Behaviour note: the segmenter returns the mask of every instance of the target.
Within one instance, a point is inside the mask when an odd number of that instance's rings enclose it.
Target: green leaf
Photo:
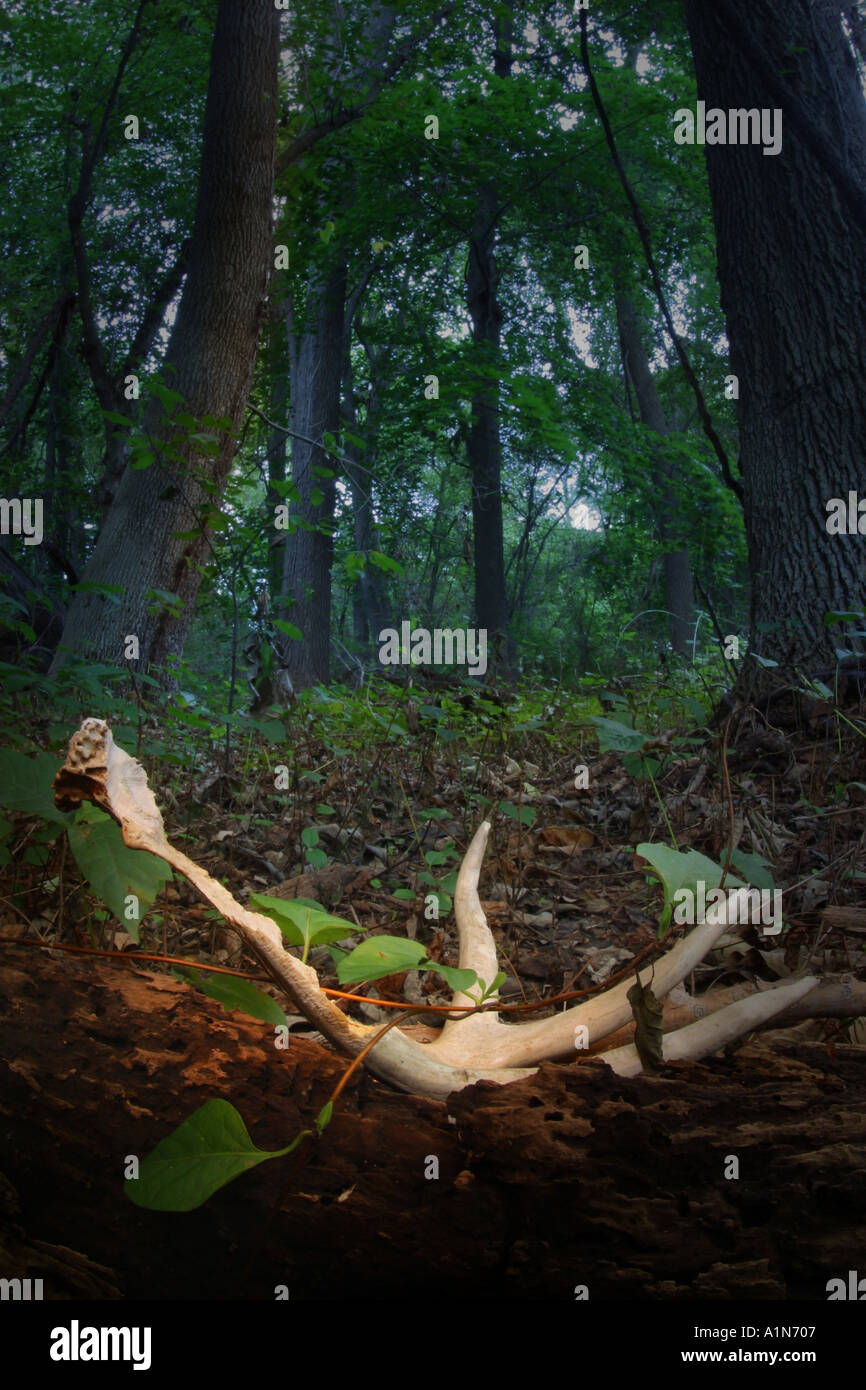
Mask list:
[[[392,571],[402,576],[404,572],[403,566],[393,559],[378,551],[372,550],[367,552],[367,557],[375,566],[384,571]]]
[[[312,945],[343,940],[356,934],[359,929],[356,924],[332,915],[319,905],[303,899],[283,900],[260,894],[250,894],[250,906],[272,918],[290,943],[308,949]]]
[[[636,853],[647,861],[662,883],[664,891],[664,906],[659,925],[660,935],[668,928],[672,913],[674,895],[681,889],[688,889],[697,896],[697,882],[703,881],[707,891],[720,887],[722,876],[722,867],[696,850],[676,851],[663,844],[643,843],[637,846]],[[729,873],[726,879],[726,886],[743,887],[742,881]]]
[[[41,752],[34,758],[30,758],[21,753],[8,749],[0,749],[0,804],[7,810],[38,816],[45,820],[68,826],[72,824],[72,814],[62,812],[55,806],[52,788],[52,783],[59,767],[57,756]]]
[[[622,761],[625,771],[631,776],[638,779],[655,777],[662,765],[660,760],[637,753],[628,753],[622,755]]]
[[[769,871],[770,863],[758,853],[750,853],[740,850],[734,850],[731,856],[731,862],[743,875],[744,881],[762,890],[775,891],[775,884],[773,878]]]
[[[200,1206],[215,1192],[241,1174],[263,1162],[292,1152],[310,1131],[304,1131],[287,1147],[274,1151],[262,1151],[252,1143],[242,1118],[232,1105],[220,1098],[206,1102],[142,1160],[138,1179],[127,1179],[124,1184],[125,1193],[135,1205],[152,1210],[169,1211],[190,1211]]]
[[[328,863],[326,851],[316,848],[309,848],[306,854],[306,861],[314,868],[324,868]]]
[[[853,622],[862,620],[865,617],[863,611],[828,611],[824,616],[823,621],[825,625],[830,626],[836,624]]]
[[[590,721],[598,730],[599,750],[603,752],[612,750],[626,752],[635,752],[643,747],[648,735],[621,723],[598,716],[591,716]]]
[[[477,973],[471,969],[463,969],[447,966],[425,958],[420,967],[440,975],[444,978],[452,990],[466,992],[474,985],[478,983]]]
[[[273,625],[277,630],[290,637],[296,640],[303,640],[303,635],[300,629],[285,620],[274,618]]]
[[[395,973],[418,968],[425,957],[425,947],[417,941],[384,935],[378,935],[362,942],[340,962],[337,973],[340,983],[345,985],[374,980]]]
[[[301,833],[301,840],[304,845],[311,848],[316,846],[319,842],[319,835],[317,829],[313,826],[307,826]]]
[[[525,806],[519,807],[510,802],[504,802],[499,804],[499,808],[501,812],[510,818],[516,820],[525,825],[531,827],[536,819],[536,812],[533,808]],[[443,862],[441,859],[436,862]],[[428,859],[428,863],[433,861]]]
[[[333,1102],[329,1100],[321,1110],[318,1115],[315,1122],[316,1132],[320,1135],[328,1124],[329,1124],[333,1114]]]
[[[274,718],[273,720],[255,721],[255,726],[258,731],[267,742],[271,744],[280,744],[285,738],[286,731],[282,722]]]
[[[209,997],[220,1003],[226,1011],[236,1009],[254,1018],[273,1024],[287,1024],[286,1015],[274,999],[248,981],[232,976],[199,972],[193,968],[175,968],[172,973],[187,980]]]
[[[139,939],[138,926],[166,882],[172,879],[172,871],[164,861],[148,851],[131,849],[123,843],[119,827],[111,818],[96,807],[88,805],[78,808],[74,822],[68,829],[70,847],[78,866],[95,894],[103,900],[120,923],[136,943]],[[131,893],[138,897],[140,914],[137,920],[125,917],[125,898]]]
[[[89,581],[82,581],[77,584],[70,585],[70,591],[78,593],[95,593],[107,598],[111,602],[118,604],[124,592],[123,586],[103,584]]]

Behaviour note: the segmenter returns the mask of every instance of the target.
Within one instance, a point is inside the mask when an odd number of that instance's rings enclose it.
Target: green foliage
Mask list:
[[[659,925],[659,938],[665,934],[670,924],[675,894],[684,888],[697,895],[699,882],[703,880],[706,890],[718,888],[722,882],[723,870],[721,866],[696,850],[684,852],[674,850],[663,844],[642,843],[637,846],[636,853],[648,861],[651,868],[661,881],[664,892],[664,903]],[[742,880],[728,873],[725,886],[732,887],[743,886]]]
[[[123,842],[120,829],[110,817],[96,807],[88,805],[79,808],[68,830],[70,848],[81,872],[96,895],[102,899],[135,942],[139,941],[139,924],[172,874],[165,862],[147,851],[128,848]],[[138,901],[130,909],[135,915],[127,915],[126,898],[133,894]]]
[[[339,962],[338,973],[340,983],[347,986],[384,977],[396,973],[417,969],[439,973],[453,990],[467,990],[478,981],[476,972],[443,965],[428,958],[426,949],[422,943],[405,938],[377,935],[367,939]]]
[[[124,1190],[133,1204],[152,1210],[180,1212],[194,1210],[234,1178],[268,1160],[284,1156],[297,1148],[309,1131],[303,1131],[290,1145],[275,1151],[262,1151],[253,1144],[241,1117],[231,1104],[221,1099],[214,1099],[206,1102],[141,1161],[138,1179],[125,1179]]]
[[[285,1013],[272,997],[259,989],[249,981],[232,976],[199,971],[193,968],[174,967],[172,973],[196,986],[202,993],[218,1002],[227,1010],[237,1010],[251,1017],[276,1025],[287,1025],[287,1020]]]
[[[250,896],[250,906],[264,913],[276,922],[288,942],[303,947],[302,961],[306,962],[311,946],[341,941],[361,930],[357,925],[333,915],[319,904],[309,899],[297,898],[289,900],[279,899],[253,892]]]
[[[139,924],[172,874],[165,862],[146,851],[129,849],[123,842],[119,827],[108,815],[91,805],[83,805],[73,814],[59,811],[54,804],[52,782],[58,768],[57,759],[46,752],[31,758],[9,749],[0,749],[0,804],[7,810],[40,818],[67,830],[70,848],[81,873],[96,895],[103,900],[134,942],[139,941]],[[128,916],[126,899],[133,894],[138,902],[129,906],[136,915]]]

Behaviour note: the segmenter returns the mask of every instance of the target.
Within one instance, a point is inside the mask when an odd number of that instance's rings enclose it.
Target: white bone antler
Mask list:
[[[70,741],[67,759],[54,781],[56,803],[65,810],[87,799],[101,806],[119,823],[125,844],[154,853],[185,875],[236,931],[297,1008],[341,1052],[355,1057],[379,1030],[349,1018],[323,993],[315,973],[285,949],[279,930],[269,918],[242,907],[226,889],[168,841],[157,805],[140,764],[115,745],[106,722],[88,718]],[[632,1017],[627,995],[633,982],[625,981],[598,996],[545,1020],[509,1025],[494,1011],[481,1011],[448,1020],[434,1043],[421,1044],[394,1027],[382,1036],[363,1061],[374,1075],[399,1089],[440,1099],[481,1079],[505,1083],[531,1075],[539,1061],[577,1056],[575,1037],[597,1043],[623,1027]],[[663,1037],[664,1060],[693,1060],[711,1054],[785,1010],[808,1008],[803,999],[819,982],[810,976],[781,987],[748,996]],[[458,877],[454,900],[459,940],[459,965],[473,970],[489,986],[498,971],[496,946],[478,897],[480,871],[490,827],[484,821],[469,846]],[[730,899],[713,907],[704,921],[655,963],[652,990],[660,999],[689,974],[728,926]],[[636,1049],[630,1044],[597,1054],[620,1074],[632,1075],[642,1070]],[[452,1006],[474,1005],[473,994],[455,993]],[[641,983],[651,982],[648,967]]]

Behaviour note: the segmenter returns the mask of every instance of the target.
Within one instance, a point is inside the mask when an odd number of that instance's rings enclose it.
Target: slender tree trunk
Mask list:
[[[684,658],[689,655],[695,620],[691,565],[683,528],[678,521],[682,510],[677,500],[671,461],[666,457],[664,441],[670,437],[671,430],[665,415],[641,335],[633,302],[627,294],[619,290],[616,296],[616,310],[625,366],[635,390],[642,423],[659,436],[651,465],[653,504],[657,532],[663,553],[666,600],[669,616],[670,641],[675,651]]]
[[[266,498],[266,513],[273,517],[275,507],[285,500],[272,484],[283,484],[286,478],[288,449],[288,437],[285,428],[289,391],[289,371],[287,337],[287,304],[281,300],[272,302],[270,317],[269,392],[269,414],[273,424],[269,429],[267,437],[267,464],[268,486]],[[268,563],[268,586],[271,602],[275,603],[281,590],[284,561],[285,532],[275,530],[269,540]]]
[[[472,422],[466,447],[471,471],[474,548],[475,621],[479,627],[487,630],[491,663],[508,672],[513,666],[513,646],[510,629],[505,577],[501,489],[502,457],[499,414],[501,393],[495,375],[498,365],[501,335],[502,313],[498,297],[499,277],[495,254],[498,201],[495,185],[488,184],[480,190],[475,222],[470,242],[467,275],[467,303],[471,319],[477,359],[483,375],[471,402]],[[497,19],[495,23],[496,43],[494,67],[498,77],[511,75],[511,20]]]
[[[783,152],[767,157],[759,145],[707,145],[706,154],[718,246],[718,268],[731,350],[731,365],[739,383],[739,414],[745,509],[753,589],[753,644],[786,668],[822,666],[831,658],[840,632],[823,624],[826,611],[863,608],[866,552],[862,535],[827,533],[827,502],[858,490],[864,496],[863,442],[866,437],[866,335],[863,330],[863,306],[866,301],[866,256],[860,208],[866,196],[866,110],[855,63],[840,24],[839,6],[803,0],[685,0],[700,95],[710,107],[783,110]]]
[[[335,478],[322,473],[336,467],[319,442],[325,433],[338,434],[345,317],[346,267],[342,257],[321,285],[311,293],[307,308],[308,324],[299,341],[297,370],[291,384],[293,436],[291,442],[293,481],[302,499],[291,509],[295,528],[286,538],[281,607],[283,614],[302,632],[302,640],[289,640],[284,646],[286,665],[296,691],[329,680],[329,671],[334,512],[336,495]]]
[[[350,440],[346,444],[346,474],[351,488],[355,547],[367,560],[353,593],[353,639],[368,649],[367,653],[371,658],[380,631],[389,624],[389,597],[386,577],[368,558],[370,551],[382,551],[382,543],[373,508],[371,471],[375,463],[379,416],[379,388],[376,355],[368,351],[371,377],[366,405],[363,454]],[[359,433],[351,354],[351,324],[347,324],[344,340],[343,395],[343,414],[346,422],[354,433]]]
[[[89,585],[123,585],[123,595],[116,606],[96,591],[78,592],[73,599],[52,669],[56,671],[69,654],[118,662],[123,658],[125,636],[137,636],[142,664],[160,665],[181,655],[209,549],[207,512],[217,502],[233,457],[235,436],[245,408],[257,346],[271,258],[271,214],[277,101],[278,11],[265,1],[221,0],[216,22],[205,116],[201,174],[189,269],[162,376],[197,422],[204,415],[230,420],[231,428],[218,431],[218,454],[202,454],[186,428],[173,428],[158,400],[150,399],[144,425],[155,446],[156,461],[138,471],[127,465],[84,576]],[[178,594],[182,606],[176,618],[153,596],[154,589]]]

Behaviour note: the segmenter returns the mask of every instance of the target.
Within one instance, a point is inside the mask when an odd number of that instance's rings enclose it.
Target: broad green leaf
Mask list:
[[[421,943],[406,938],[378,935],[362,942],[340,962],[337,973],[340,983],[345,985],[374,980],[395,973],[418,968],[426,953],[425,947]]]
[[[286,1015],[274,999],[248,981],[232,976],[197,971],[193,968],[177,968],[172,972],[193,984],[207,996],[217,1001],[227,1010],[237,1009],[254,1018],[273,1024],[287,1024]]]
[[[343,940],[356,934],[359,929],[356,924],[332,915],[319,905],[303,899],[283,900],[260,894],[250,894],[250,906],[264,913],[275,921],[290,944],[302,946],[306,952],[311,945]]]
[[[664,891],[664,906],[659,925],[659,934],[666,930],[671,920],[674,895],[681,889],[687,889],[698,895],[697,883],[702,880],[707,891],[720,887],[723,871],[721,866],[696,850],[676,851],[663,844],[643,843],[637,846],[636,853],[647,861],[662,883]],[[726,879],[726,887],[743,887],[742,881],[729,873]]]
[[[66,826],[71,826],[73,818],[71,814],[62,812],[55,806],[52,788],[52,783],[60,765],[57,756],[40,752],[34,759],[9,749],[0,749],[0,804],[5,809],[39,817]]]
[[[626,752],[635,752],[642,748],[647,739],[647,735],[622,723],[598,716],[592,716],[590,722],[598,729],[598,736],[599,748],[601,752],[612,750]]]
[[[440,963],[425,959],[419,968],[441,975],[446,981],[452,990],[465,992],[478,983],[477,973],[473,970],[447,966]]]
[[[395,560],[378,551],[372,550],[367,553],[367,557],[373,565],[384,571],[392,571],[402,576],[404,572],[403,566]]]
[[[279,631],[295,640],[302,640],[303,636],[301,630],[294,625],[283,619],[273,618],[273,626]]]
[[[278,744],[284,741],[286,736],[286,731],[285,727],[281,721],[276,719],[271,720],[255,721],[255,726],[264,739],[271,744]]]
[[[758,889],[773,891],[775,886],[773,878],[769,870],[770,866],[768,861],[759,854],[747,852],[740,850],[734,850],[731,856],[731,862],[743,875],[745,881]],[[726,882],[730,881],[730,875]]]
[[[120,923],[136,943],[139,939],[138,926],[166,882],[172,879],[172,871],[165,861],[147,851],[132,849],[124,844],[119,827],[111,818],[96,807],[88,805],[80,807],[68,831],[70,847],[80,870],[95,894],[103,900]],[[133,893],[139,900],[139,916],[137,920],[125,917],[125,898]]]
[[[171,1211],[190,1211],[200,1206],[215,1192],[241,1174],[267,1160],[286,1155],[295,1149],[309,1131],[303,1131],[288,1147],[275,1151],[262,1151],[252,1143],[242,1118],[232,1105],[220,1098],[206,1102],[141,1161],[139,1179],[127,1179],[124,1184],[125,1193],[135,1205],[152,1210]]]

